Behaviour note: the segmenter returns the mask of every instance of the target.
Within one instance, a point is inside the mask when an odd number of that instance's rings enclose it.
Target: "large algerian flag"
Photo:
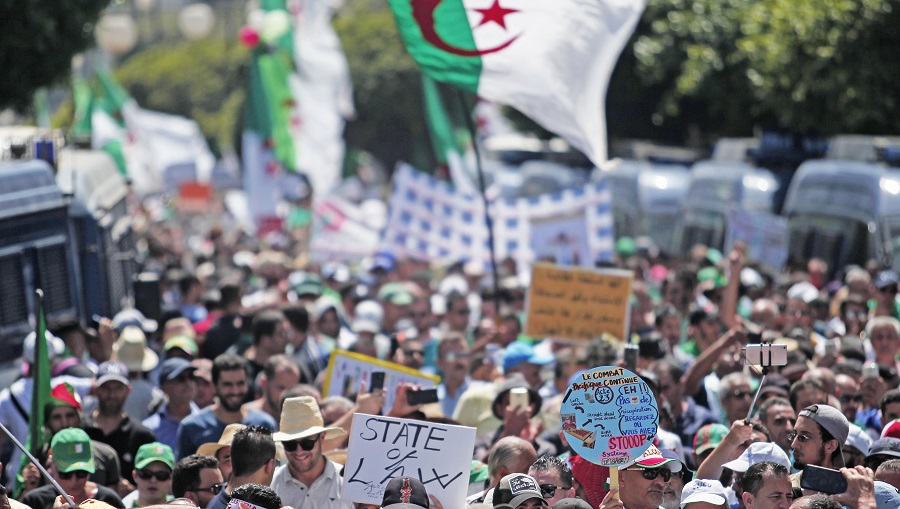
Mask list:
[[[644,7],[643,0],[389,0],[401,34],[410,53],[425,72],[437,80],[460,87],[488,100],[510,105],[565,139],[597,163],[606,160],[605,96],[610,74]]]
[[[34,362],[29,368],[29,375],[32,380],[32,389],[29,424],[29,430],[26,442],[26,447],[35,457],[40,453],[48,441],[44,431],[44,406],[50,402],[51,388],[51,371],[46,338],[47,332],[46,322],[43,307],[43,292],[39,290],[35,294],[36,308],[35,316],[37,324],[35,332]],[[19,491],[23,486],[22,470],[30,463],[26,455],[22,455],[16,480]]]

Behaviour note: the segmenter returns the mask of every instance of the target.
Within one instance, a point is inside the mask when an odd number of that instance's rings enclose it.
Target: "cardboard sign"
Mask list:
[[[343,479],[342,499],[355,502],[380,505],[383,499],[385,486],[394,477],[407,476],[419,479],[424,485],[429,495],[434,495],[445,508],[464,507],[468,487],[471,464],[471,452],[474,448],[475,428],[430,423],[421,421],[355,413],[353,421]]]
[[[605,366],[582,372],[576,381],[570,385],[564,397],[561,409],[561,424],[569,444],[580,456],[593,463],[605,466],[624,468],[634,463],[649,447],[658,430],[659,416],[657,403],[648,385],[635,374],[623,368]]]
[[[330,357],[323,389],[323,397],[335,395],[345,396],[354,394],[358,391],[361,380],[366,380],[367,387],[371,387],[371,374],[378,371],[385,372],[384,388],[386,391],[383,412],[387,413],[393,404],[396,388],[400,383],[413,383],[419,385],[423,389],[435,387],[440,381],[439,377],[427,375],[401,365],[360,354],[341,350],[334,350]]]
[[[578,268],[565,268],[547,264],[535,264],[532,270],[532,277],[528,295],[525,334],[534,337],[543,338],[547,337],[586,341],[595,339],[607,332],[620,340],[626,337],[628,330],[632,276],[630,272],[610,269],[595,270]]]

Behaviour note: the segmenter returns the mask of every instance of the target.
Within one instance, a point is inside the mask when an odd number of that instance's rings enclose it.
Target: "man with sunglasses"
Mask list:
[[[206,508],[217,494],[224,488],[224,480],[217,461],[214,457],[195,454],[182,459],[176,464],[173,474],[172,488],[173,494],[176,498],[186,498],[201,508]]]
[[[273,435],[274,440],[283,444],[288,463],[281,466],[275,471],[271,486],[282,499],[285,504],[297,509],[352,509],[352,502],[341,498],[342,477],[340,473],[342,467],[329,460],[323,453],[323,441],[344,435],[344,429],[325,426],[316,400],[309,396],[287,398],[283,405],[279,431]],[[233,463],[236,455],[233,450]]]
[[[847,442],[850,424],[840,410],[824,404],[806,406],[800,411],[793,431],[790,436],[795,468],[802,471],[807,465],[811,465],[833,469],[838,469],[845,466],[843,456],[842,445]],[[791,475],[795,498],[802,496],[800,490],[800,480],[802,472]]]
[[[228,505],[232,498],[232,490],[247,484],[253,484],[269,486],[272,481],[275,470],[275,462],[276,448],[270,431],[262,426],[250,426],[239,430],[235,433],[231,443],[231,452],[232,474],[227,486],[217,494],[215,498],[208,504],[207,509],[225,509]]]
[[[566,498],[574,498],[576,494],[573,475],[568,465],[562,460],[555,456],[549,455],[543,455],[528,469],[528,474],[536,480],[540,489],[542,496],[549,506],[553,506],[557,502]]]
[[[154,442],[140,447],[135,459],[135,468],[133,473],[137,489],[124,497],[123,502],[127,508],[134,508],[152,505],[163,504],[174,499],[172,495],[172,474],[175,464],[173,451],[168,445],[158,442]]]
[[[659,449],[651,445],[638,459],[632,466],[619,470],[619,490],[611,490],[601,502],[599,509],[656,509],[662,505],[665,486],[669,481],[674,473],[680,472],[682,467],[681,463],[675,460],[664,457]],[[619,495],[618,499],[614,498],[615,493]]]
[[[93,459],[91,441],[86,432],[78,428],[67,428],[58,432],[51,441],[51,459],[49,473],[77,505],[90,498],[105,502],[115,507],[124,509],[124,504],[115,492],[88,480],[89,476],[95,472],[95,464]],[[51,509],[58,494],[53,485],[46,485],[30,491],[20,501],[33,509]]]
[[[193,401],[197,390],[197,386],[194,375],[197,369],[188,361],[182,358],[169,358],[162,365],[159,377],[161,388],[166,397],[167,401],[156,413],[146,418],[142,423],[146,427],[156,436],[157,441],[167,445],[173,449],[177,446],[177,430],[182,420],[191,415],[199,413],[200,409]]]

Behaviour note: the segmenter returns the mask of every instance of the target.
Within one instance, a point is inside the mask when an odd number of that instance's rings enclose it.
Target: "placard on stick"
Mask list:
[[[419,479],[424,485],[429,495],[434,495],[445,508],[464,507],[471,466],[471,452],[474,448],[475,428],[438,424],[415,420],[360,414],[355,414],[353,421],[343,479],[342,498],[354,502],[381,505],[386,485],[394,477],[407,476]]]
[[[561,421],[568,443],[578,455],[595,464],[612,467],[624,468],[635,462],[649,447],[658,430],[659,416],[657,403],[648,385],[637,375],[623,368],[611,366],[605,366],[582,372],[576,381],[569,386],[564,397],[561,409]]]
[[[532,276],[528,297],[525,335],[542,338],[547,337],[586,341],[590,341],[607,333],[621,340],[626,337],[629,325],[632,274],[627,271],[608,269],[565,268],[547,264],[534,264],[532,271]]]

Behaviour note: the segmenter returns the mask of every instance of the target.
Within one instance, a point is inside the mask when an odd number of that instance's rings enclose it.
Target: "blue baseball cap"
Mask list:
[[[524,342],[517,341],[506,347],[502,360],[502,366],[504,371],[514,368],[519,365],[525,363],[540,365],[547,365],[556,359],[550,354],[543,354],[536,352],[533,346]]]
[[[875,491],[876,509],[895,509],[900,507],[900,491],[892,485],[882,481],[875,481]]]

